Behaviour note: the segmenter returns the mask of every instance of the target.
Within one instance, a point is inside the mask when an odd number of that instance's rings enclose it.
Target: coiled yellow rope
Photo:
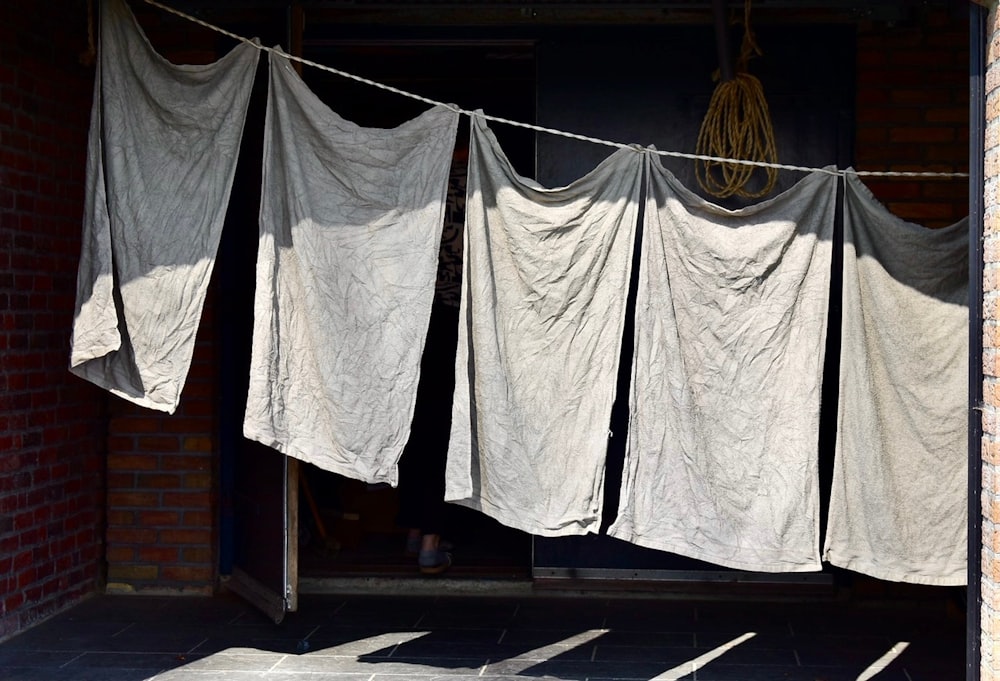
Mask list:
[[[698,155],[776,163],[777,157],[775,139],[768,106],[759,79],[747,72],[747,64],[752,57],[762,53],[757,45],[749,23],[750,0],[746,0],[744,8],[744,34],[733,80],[721,82],[716,86],[698,136],[696,151]],[[772,191],[777,179],[777,168],[741,165],[716,161],[698,160],[696,164],[696,178],[703,190],[716,197],[725,198],[734,195],[745,198],[761,198]],[[758,170],[766,171],[766,184],[757,192],[747,190],[746,185]],[[722,77],[716,72],[715,79]]]

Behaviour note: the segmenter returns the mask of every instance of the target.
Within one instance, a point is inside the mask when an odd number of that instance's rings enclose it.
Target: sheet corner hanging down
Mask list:
[[[209,65],[178,67],[168,62],[153,50],[128,7],[120,0],[101,5],[100,59],[89,129],[83,248],[78,272],[70,371],[132,402],[161,411],[174,412],[190,366],[196,334],[219,241],[233,179],[258,53],[255,49],[240,45],[227,56]],[[197,121],[197,125],[177,126],[179,120]],[[169,147],[176,152],[165,156],[161,149]]]

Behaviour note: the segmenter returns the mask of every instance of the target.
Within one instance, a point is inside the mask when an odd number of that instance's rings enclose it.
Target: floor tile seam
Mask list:
[[[280,656],[278,660],[274,662],[268,670],[265,670],[265,674],[266,674],[274,670],[283,662],[289,657],[285,654]]]
[[[144,656],[148,657],[159,656],[168,656],[175,657],[188,655],[190,654],[180,650],[161,651],[141,650],[123,650],[101,649],[89,649],[81,651],[66,651],[78,653],[67,664],[88,656],[100,655],[111,656]],[[51,655],[54,651],[32,651]],[[209,655],[205,655],[193,654],[198,656],[193,659],[201,659]]]
[[[70,652],[78,652],[77,658],[85,656],[99,655],[128,656],[171,656],[175,657],[182,656],[193,656],[195,659],[199,659],[220,653],[192,653],[182,650],[132,650],[110,649],[101,649],[91,648],[83,651],[67,651]],[[34,651],[42,653],[50,653],[53,651]]]
[[[69,660],[62,664],[57,667],[61,669],[66,667],[82,657],[86,652],[81,652],[76,655]]]
[[[128,630],[136,625],[136,622],[131,622],[125,626],[121,629],[112,634],[111,637],[114,638],[122,634]]]
[[[211,640],[210,638],[203,638],[200,642],[196,644],[185,652],[184,654],[189,655],[196,654],[197,649]]]

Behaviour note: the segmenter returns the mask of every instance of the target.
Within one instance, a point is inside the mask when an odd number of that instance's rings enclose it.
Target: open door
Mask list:
[[[220,500],[219,571],[222,584],[268,614],[277,624],[287,612],[297,609],[299,461],[242,436],[242,426],[248,393],[258,232],[256,228],[263,149],[263,134],[268,76],[266,59],[261,59],[257,72],[216,267],[217,296],[213,307],[219,341],[220,445]]]
[[[262,610],[277,623],[281,622],[286,612],[297,610],[298,562],[298,461],[269,448],[244,439],[235,466],[232,499],[234,515],[234,533],[233,562],[226,586]]]

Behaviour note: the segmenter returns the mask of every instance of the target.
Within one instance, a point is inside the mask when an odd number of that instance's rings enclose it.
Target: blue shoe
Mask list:
[[[418,556],[421,550],[421,536],[413,537],[408,536],[406,542],[405,555],[410,556]],[[446,552],[451,552],[454,548],[454,544],[448,540],[442,539],[439,543],[438,550]]]
[[[452,560],[451,554],[439,549],[432,550],[420,551],[418,559],[418,565],[421,573],[426,574],[439,574],[445,571],[451,566]]]

